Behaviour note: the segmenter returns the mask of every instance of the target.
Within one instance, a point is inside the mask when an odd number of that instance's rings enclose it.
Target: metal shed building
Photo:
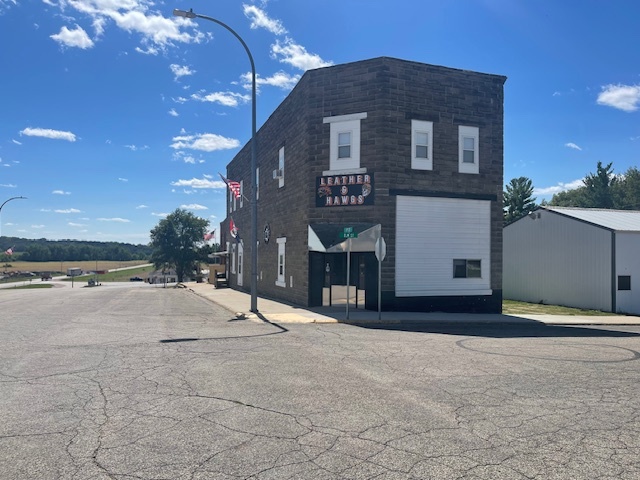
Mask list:
[[[503,233],[503,294],[506,299],[623,313],[640,314],[640,211],[628,211],[547,206],[538,208],[527,216],[505,226]]]

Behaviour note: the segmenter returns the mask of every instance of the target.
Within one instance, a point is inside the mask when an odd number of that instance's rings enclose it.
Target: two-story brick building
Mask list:
[[[258,159],[258,295],[307,306],[344,304],[347,272],[347,247],[351,241],[350,289],[353,303],[376,310],[378,294],[378,262],[374,253],[375,241],[382,235],[387,246],[381,277],[382,309],[391,310],[501,312],[502,284],[503,88],[505,77],[383,57],[308,71],[257,133]],[[250,207],[247,198],[237,199],[228,192],[227,217],[221,226],[222,240],[229,252],[230,287],[250,290]],[[227,166],[228,179],[240,182],[246,193],[251,180],[250,144],[246,145]],[[344,227],[352,227],[358,238],[344,239]],[[229,232],[231,218],[239,233],[236,239]]]

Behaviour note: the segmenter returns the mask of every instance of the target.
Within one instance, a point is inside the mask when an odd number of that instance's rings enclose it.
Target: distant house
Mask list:
[[[504,252],[503,293],[506,299],[623,313],[640,314],[640,211],[626,211],[578,208],[540,207],[530,214],[506,226],[503,233]]]
[[[152,284],[177,283],[177,274],[174,268],[166,271],[160,270],[156,270],[150,273],[148,277],[148,283]]]

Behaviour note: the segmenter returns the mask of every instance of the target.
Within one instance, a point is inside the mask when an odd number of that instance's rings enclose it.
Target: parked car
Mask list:
[[[144,281],[144,279],[140,277],[136,276],[132,277],[130,279],[131,282]]]

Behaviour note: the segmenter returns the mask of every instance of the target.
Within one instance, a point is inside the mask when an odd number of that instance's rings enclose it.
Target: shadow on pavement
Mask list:
[[[480,324],[474,323],[459,324],[418,322],[414,321],[406,322],[401,322],[393,324],[381,324],[350,322],[350,324],[361,328],[426,333],[497,338],[536,338],[540,337],[555,338],[565,337],[569,338],[584,337],[611,337],[638,337],[640,333],[624,331],[622,326],[619,330],[610,329],[610,327],[595,326],[587,328],[582,326],[548,325],[538,322],[532,321],[525,323]]]

